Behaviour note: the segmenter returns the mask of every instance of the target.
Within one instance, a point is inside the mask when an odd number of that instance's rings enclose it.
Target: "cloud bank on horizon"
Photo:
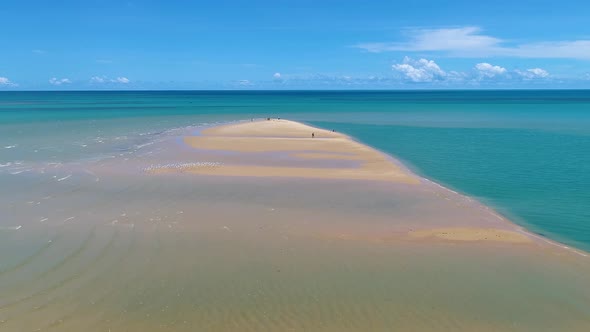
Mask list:
[[[510,71],[503,67],[485,62],[475,64],[474,68],[470,72],[445,71],[433,60],[423,59],[415,60],[409,57],[405,57],[402,63],[392,65],[392,69],[399,74],[400,78],[416,83],[429,82],[459,82],[475,84],[486,80],[505,81],[521,80],[542,79],[547,80],[551,78],[549,73],[545,70],[541,68],[532,68],[524,70],[517,69]]]
[[[363,0],[350,0],[346,2],[302,0],[295,2],[259,0],[227,6],[224,0],[208,3],[198,2],[172,3],[161,0],[152,0],[147,2],[103,0],[96,6],[72,0],[51,4],[38,0],[26,4],[16,0],[7,0],[0,11],[7,26],[21,27],[4,36],[0,62],[0,90],[198,89],[348,89],[485,88],[590,88],[590,36],[580,28],[586,24],[590,3],[580,0],[564,0],[557,5],[547,0],[536,1],[534,11],[529,4],[507,0],[497,0],[490,4],[463,0],[429,0],[406,4],[403,11],[394,1],[376,0],[368,7]]]

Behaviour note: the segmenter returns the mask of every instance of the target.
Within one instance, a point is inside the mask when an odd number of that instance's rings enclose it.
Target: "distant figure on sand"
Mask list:
[[[311,135],[313,139],[315,136],[315,135],[312,131],[312,135]]]

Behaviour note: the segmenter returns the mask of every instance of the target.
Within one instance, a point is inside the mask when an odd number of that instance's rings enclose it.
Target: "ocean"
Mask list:
[[[360,141],[399,158],[419,174],[488,204],[511,220],[538,234],[584,250],[590,251],[590,92],[569,90],[515,91],[215,91],[125,92],[0,92],[0,178],[6,182],[0,189],[0,195],[10,196],[19,176],[42,165],[99,160],[115,156],[140,153],[143,147],[176,133],[182,128],[255,118],[283,117],[348,134]]]
[[[521,231],[469,197],[476,198],[526,229],[582,250],[590,251],[590,94],[584,91],[454,91],[190,92],[0,92],[0,331],[391,331],[587,331],[590,324],[589,254],[543,240],[507,242],[485,228],[507,230],[522,237]],[[187,143],[186,136],[206,135],[204,129],[218,124],[269,117],[290,119],[341,132],[403,161],[410,169],[467,197],[422,180],[419,184],[366,180],[221,176],[184,173],[182,165],[258,165],[267,162],[276,165],[326,167],[344,166],[339,160],[299,159],[283,153],[236,153],[230,149],[207,149]],[[414,237],[414,230],[434,230],[435,234],[462,233],[461,227],[485,239],[477,241]],[[175,169],[177,173],[153,173],[154,169]]]

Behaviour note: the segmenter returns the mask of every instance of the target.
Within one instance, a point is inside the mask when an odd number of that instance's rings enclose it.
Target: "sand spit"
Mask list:
[[[464,200],[462,195],[426,179],[421,178],[406,169],[392,158],[341,133],[314,127],[294,121],[278,119],[272,119],[227,124],[202,130],[199,135],[182,137],[184,144],[195,152],[189,155],[210,160],[214,156],[216,161],[202,161],[173,164],[152,165],[144,170],[150,174],[177,173],[227,177],[304,178],[309,179],[362,180],[388,182],[394,184],[406,184],[418,191],[425,190],[433,193],[451,203]],[[533,235],[500,217],[488,208],[468,198],[466,202],[460,204],[470,206],[471,212],[465,212],[458,220],[445,223],[424,223],[411,231],[398,233],[393,238],[401,239],[455,242],[521,244],[549,244],[569,249],[553,241]],[[369,238],[383,240],[383,234],[367,236]],[[357,234],[346,238],[353,239],[365,238]],[[323,162],[322,166],[317,166],[319,161]]]
[[[237,153],[245,157],[256,157],[256,164],[224,163],[216,168],[190,167],[183,167],[182,172],[206,175],[264,177],[295,177],[325,179],[342,179],[388,181],[398,183],[417,184],[421,181],[414,175],[395,164],[389,157],[342,134],[313,127],[293,121],[283,120],[265,120],[226,125],[203,130],[201,136],[184,136],[184,142],[189,146],[202,151],[217,151]],[[274,165],[278,159],[286,156],[299,163],[297,167]],[[149,170],[153,173],[170,173],[177,172],[179,168],[169,167],[162,167]],[[359,167],[344,167],[336,162],[345,160],[355,161],[359,163]],[[313,163],[318,160],[331,161],[335,163],[329,167],[320,167]]]

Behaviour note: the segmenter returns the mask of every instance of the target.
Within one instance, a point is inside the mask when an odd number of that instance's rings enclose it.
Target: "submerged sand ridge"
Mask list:
[[[419,179],[409,172],[396,165],[388,156],[357,142],[342,134],[309,126],[288,120],[265,120],[232,124],[203,130],[200,136],[184,136],[184,142],[193,148],[206,151],[217,151],[238,153],[244,157],[255,156],[258,161],[254,164],[226,163],[215,168],[197,167],[186,167],[181,170],[186,173],[227,176],[274,177],[292,177],[328,179],[366,180],[387,181],[410,184],[419,184]],[[299,165],[294,167],[276,164],[279,159],[284,161],[286,157]],[[162,167],[151,171],[157,173],[175,172],[179,170]],[[338,165],[337,161],[348,161],[356,163],[358,167],[347,167]],[[317,160],[324,160],[329,164],[319,167]]]
[[[507,230],[488,228],[471,228],[466,227],[462,228],[449,228],[431,229],[412,231],[409,233],[411,237],[418,239],[429,239],[433,238],[454,241],[491,241],[515,243],[531,243],[532,239],[525,234]]]

